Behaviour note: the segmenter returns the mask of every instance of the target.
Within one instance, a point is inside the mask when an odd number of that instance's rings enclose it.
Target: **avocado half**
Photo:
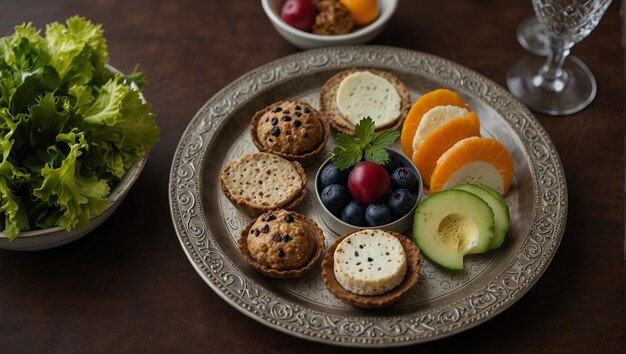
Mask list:
[[[488,250],[494,236],[495,219],[494,213],[488,203],[476,195],[464,190],[450,189],[431,195],[418,206],[415,212],[413,232],[413,238],[424,256],[433,263],[448,270],[463,270],[463,257],[467,254],[481,253]]]

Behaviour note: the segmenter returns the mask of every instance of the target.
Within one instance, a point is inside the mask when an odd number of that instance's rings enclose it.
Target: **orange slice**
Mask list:
[[[424,182],[428,188],[431,176],[437,164],[437,160],[449,149],[460,140],[475,136],[480,136],[480,123],[478,117],[474,112],[470,112],[466,117],[456,118],[445,123],[426,136],[412,155],[412,160],[418,169]]]
[[[374,21],[378,17],[379,11],[377,0],[339,0],[350,12],[354,23],[358,26],[364,26]]]
[[[446,89],[438,89],[425,94],[418,99],[412,107],[407,116],[403,125],[401,133],[401,144],[404,154],[410,157],[413,155],[413,147],[412,147],[415,134],[421,121],[423,115],[434,107],[451,105],[463,108],[467,108],[467,106],[461,97],[461,96],[454,92]]]
[[[488,138],[470,137],[458,142],[440,157],[432,174],[430,182],[430,192],[434,193],[441,190],[451,188],[462,183],[484,184],[496,190],[501,194],[505,194],[508,190],[512,181],[514,166],[513,160],[506,148],[498,141]]]

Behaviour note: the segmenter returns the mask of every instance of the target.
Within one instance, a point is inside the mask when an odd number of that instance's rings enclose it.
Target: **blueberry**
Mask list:
[[[377,226],[387,224],[394,220],[390,208],[385,204],[371,204],[366,208],[365,215],[365,219],[368,226]]]
[[[410,191],[414,191],[417,187],[418,181],[417,177],[415,173],[412,169],[405,167],[399,167],[393,171],[390,176],[393,187],[406,189]]]
[[[389,158],[388,162],[384,165],[383,166],[387,171],[390,174],[396,169],[399,167],[403,167],[404,165],[404,161],[400,155],[400,154],[390,149],[384,149],[388,152]]]
[[[365,209],[363,205],[357,201],[352,200],[345,206],[341,213],[341,219],[345,222],[352,225],[357,226],[363,226],[365,222],[364,217]]]
[[[330,163],[330,164],[326,165],[322,171],[320,175],[320,180],[321,184],[325,187],[334,184],[347,185],[348,175],[347,171],[340,171],[334,164]]]
[[[394,215],[399,218],[407,214],[412,208],[415,204],[415,197],[409,190],[400,188],[391,192],[388,197],[386,203]]]
[[[324,205],[330,212],[336,216],[339,216],[344,207],[350,199],[350,194],[347,189],[343,186],[338,184],[331,184],[323,189],[321,196],[321,200]]]

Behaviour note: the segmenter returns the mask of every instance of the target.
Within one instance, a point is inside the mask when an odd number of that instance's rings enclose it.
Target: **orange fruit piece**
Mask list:
[[[433,108],[439,106],[447,106],[449,105],[463,108],[467,108],[467,106],[461,97],[461,96],[454,92],[446,89],[438,89],[425,94],[418,99],[412,107],[405,120],[401,132],[401,144],[404,154],[409,157],[413,157],[413,140],[423,115]]]
[[[378,17],[379,11],[377,0],[340,0],[340,4],[341,3],[350,11],[354,24],[358,26],[364,26],[371,23]]]
[[[432,174],[430,182],[430,192],[434,193],[441,190],[451,188],[462,183],[484,184],[503,194],[507,192],[511,184],[514,171],[514,165],[512,157],[503,145],[494,139],[475,137],[469,137],[458,142],[440,157]]]
[[[445,123],[426,136],[426,137],[420,144],[413,154],[412,160],[418,169],[426,186],[429,186],[431,176],[437,164],[437,160],[449,149],[460,140],[475,136],[480,136],[480,123],[478,117],[474,112],[470,112],[466,117],[456,118]]]

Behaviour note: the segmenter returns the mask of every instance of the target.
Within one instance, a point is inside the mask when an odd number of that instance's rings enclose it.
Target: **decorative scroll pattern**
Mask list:
[[[554,255],[563,234],[567,210],[567,191],[563,170],[555,148],[546,133],[532,114],[495,83],[464,67],[441,58],[417,52],[386,47],[343,47],[304,52],[275,61],[243,76],[210,99],[191,121],[178,146],[172,167],[169,188],[172,216],[181,244],[199,273],[218,294],[247,314],[286,332],[317,341],[356,346],[385,346],[418,343],[460,331],[481,322],[502,311],[522,296],[538,279]],[[317,72],[350,67],[377,67],[413,74],[449,87],[455,87],[465,95],[472,96],[491,106],[516,133],[528,160],[534,194],[534,209],[526,236],[526,240],[502,272],[492,277],[480,288],[467,293],[456,302],[396,316],[382,317],[374,312],[369,316],[354,316],[312,309],[274,294],[245,276],[220,250],[204,217],[200,200],[200,171],[207,149],[232,112],[236,111],[244,102],[270,86]],[[343,308],[342,304],[326,296],[319,277],[306,277],[298,281],[307,282],[317,297],[313,301]],[[228,230],[235,232],[245,226],[234,210],[223,210]],[[453,284],[454,279],[441,278],[440,290],[455,289],[463,284]],[[441,272],[425,264],[421,277],[441,277]],[[297,281],[287,285],[286,290],[298,288]],[[489,264],[476,264],[476,271],[486,268]],[[414,298],[402,301],[416,303],[420,299]],[[414,297],[422,296],[418,290]]]

